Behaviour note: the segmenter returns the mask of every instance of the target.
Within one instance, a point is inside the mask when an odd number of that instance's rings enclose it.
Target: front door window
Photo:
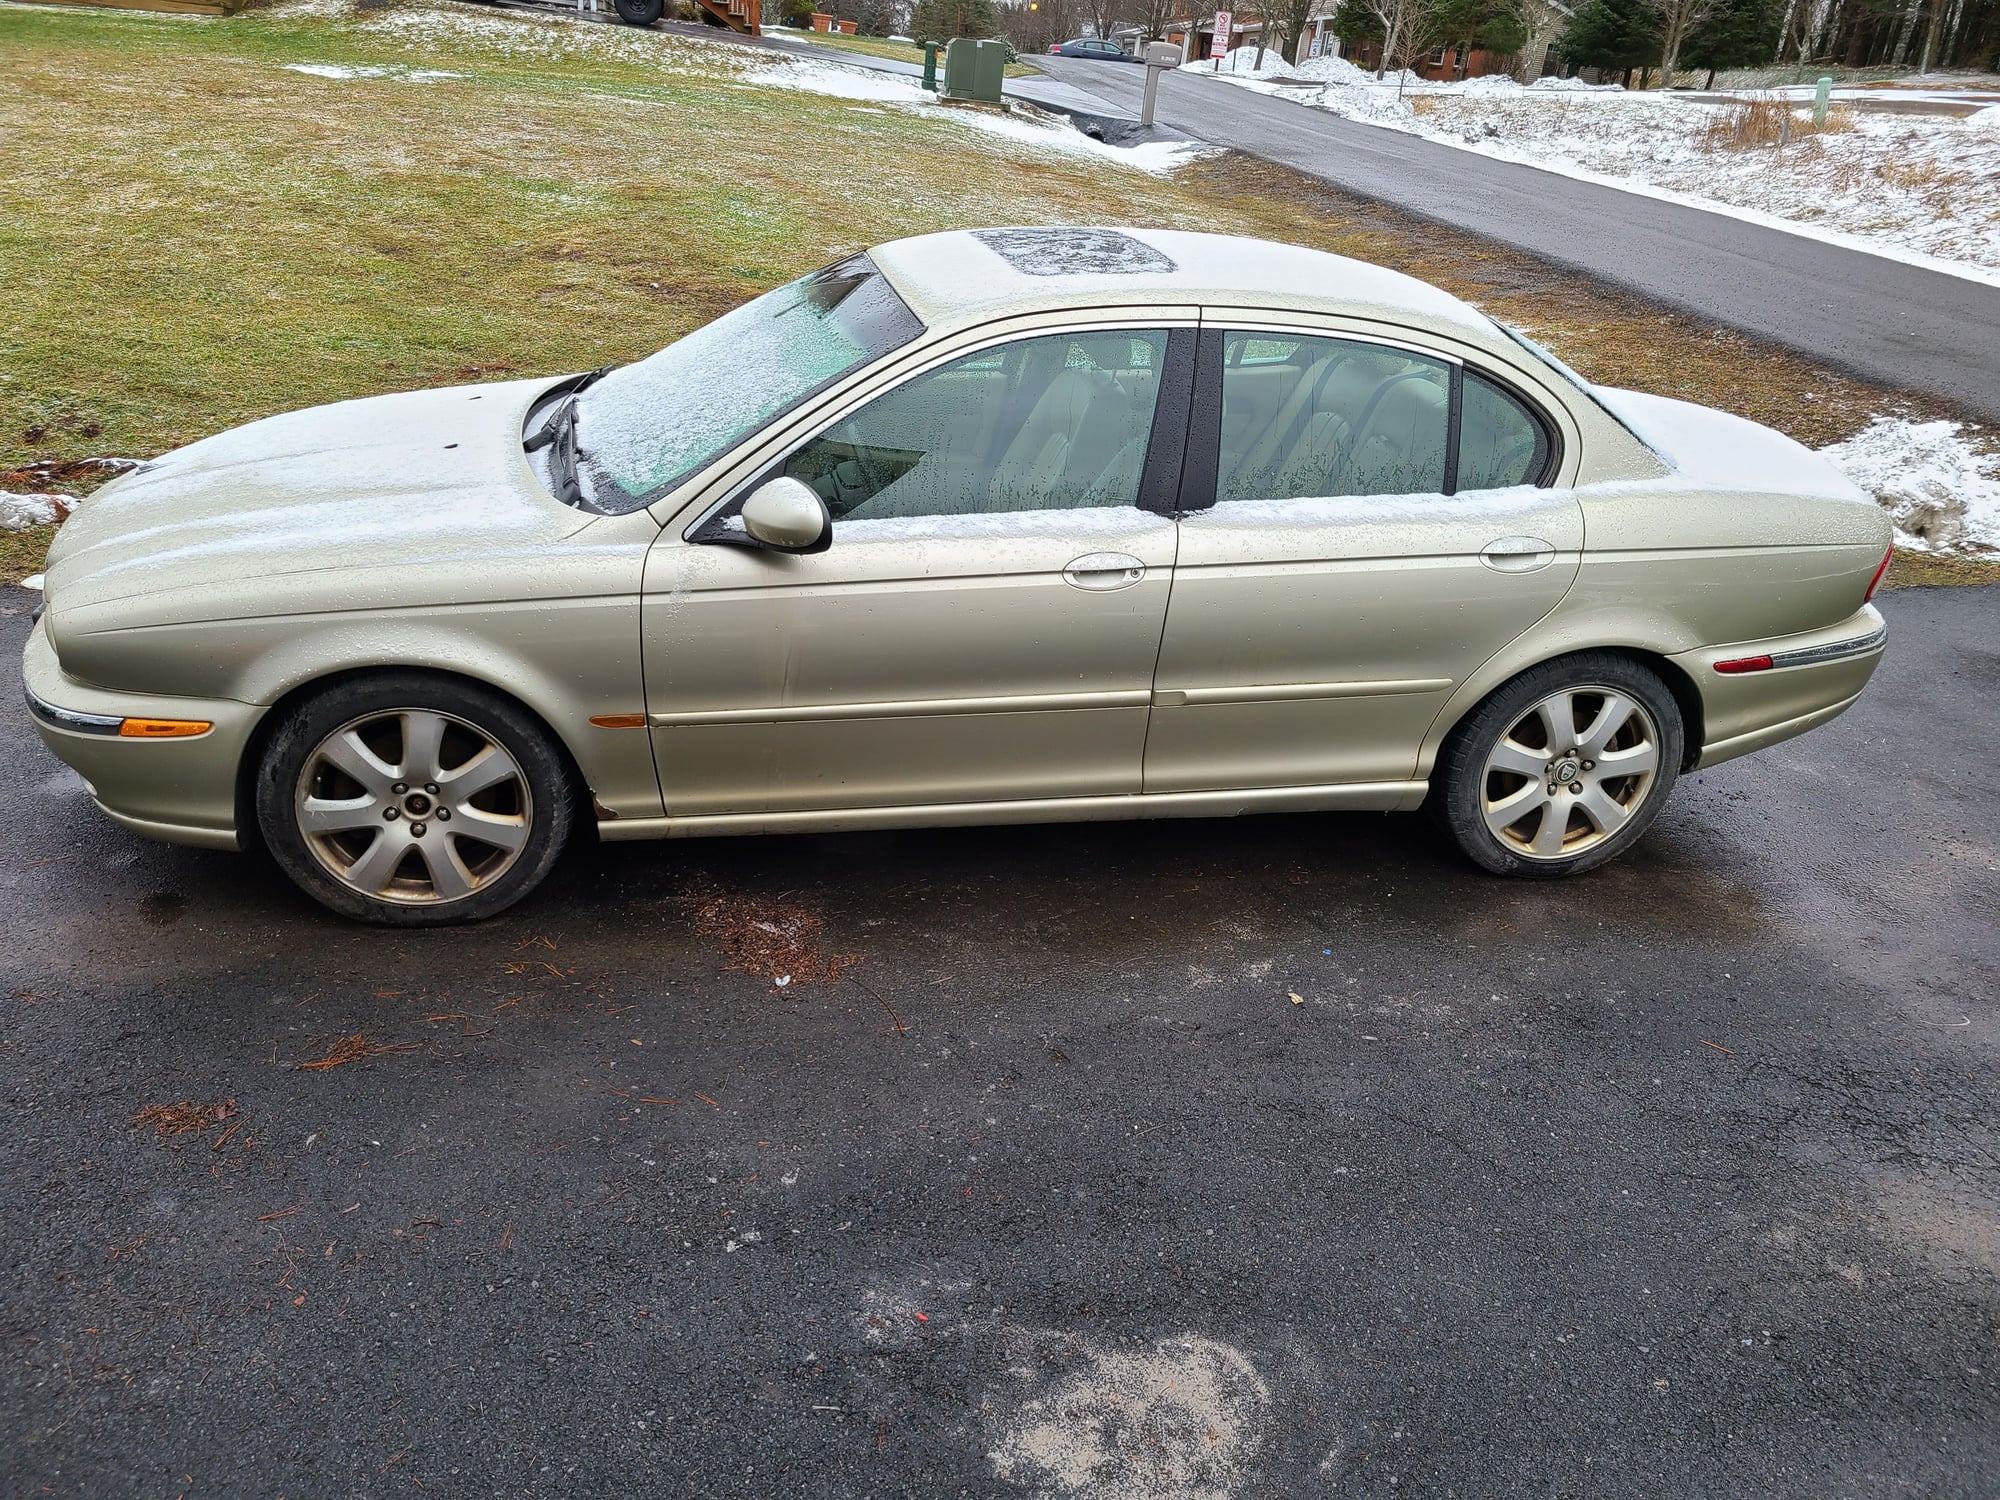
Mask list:
[[[1133,505],[1137,499],[1167,345],[1166,331],[1114,331],[1034,337],[967,355],[919,375],[877,398],[801,447],[785,462],[782,472],[815,488],[836,521],[979,515]]]

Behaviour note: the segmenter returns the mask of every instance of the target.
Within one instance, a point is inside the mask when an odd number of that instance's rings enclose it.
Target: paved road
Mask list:
[[[1156,119],[1179,132],[1302,170],[1340,188],[1523,250],[1889,385],[1939,395],[1984,418],[2000,420],[2000,288],[1817,242],[1747,222],[1461,151],[1397,131],[1359,124],[1283,99],[1177,72],[1162,78]],[[1049,73],[1137,114],[1144,69],[1051,57],[1036,59]]]
[[[1409,818],[1342,816],[620,846],[573,857],[529,907],[477,929],[400,936],[343,925],[306,906],[247,859],[154,847],[109,826],[28,735],[13,670],[27,596],[0,591],[0,1078],[8,1128],[0,1138],[0,1493],[37,1496],[448,1495],[1248,1497],[1514,1495],[1819,1497],[2000,1494],[2000,784],[2000,589],[1893,594],[1891,662],[1861,707],[1814,737],[1687,781],[1646,845],[1624,864],[1561,887],[1498,883],[1467,873]],[[725,968],[716,923],[753,938],[787,907],[824,920],[827,951],[862,955],[857,982],[781,986]],[[241,1113],[202,1132],[162,1138],[128,1123],[144,1105],[233,1099]],[[312,1071],[343,1035],[410,1049]]]

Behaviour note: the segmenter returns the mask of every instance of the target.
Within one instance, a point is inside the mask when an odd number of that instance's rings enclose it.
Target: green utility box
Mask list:
[[[948,99],[994,103],[1001,103],[1007,48],[1001,41],[955,38],[946,48],[946,65],[943,94]]]

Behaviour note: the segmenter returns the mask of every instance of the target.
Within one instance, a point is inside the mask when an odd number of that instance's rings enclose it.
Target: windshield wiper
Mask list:
[[[583,452],[575,437],[578,403],[581,393],[616,367],[605,366],[581,378],[554,409],[538,431],[524,442],[523,451],[531,453],[546,447],[551,448],[548,464],[556,498],[565,504],[582,506],[583,498],[578,468]]]

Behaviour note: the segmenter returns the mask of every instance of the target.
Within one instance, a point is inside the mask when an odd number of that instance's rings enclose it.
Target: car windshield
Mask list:
[[[611,372],[577,397],[574,437],[583,496],[590,509],[613,515],[635,510],[665,493],[761,427],[847,373],[915,339],[923,326],[866,255],[858,255],[765,294],[643,360]]]

